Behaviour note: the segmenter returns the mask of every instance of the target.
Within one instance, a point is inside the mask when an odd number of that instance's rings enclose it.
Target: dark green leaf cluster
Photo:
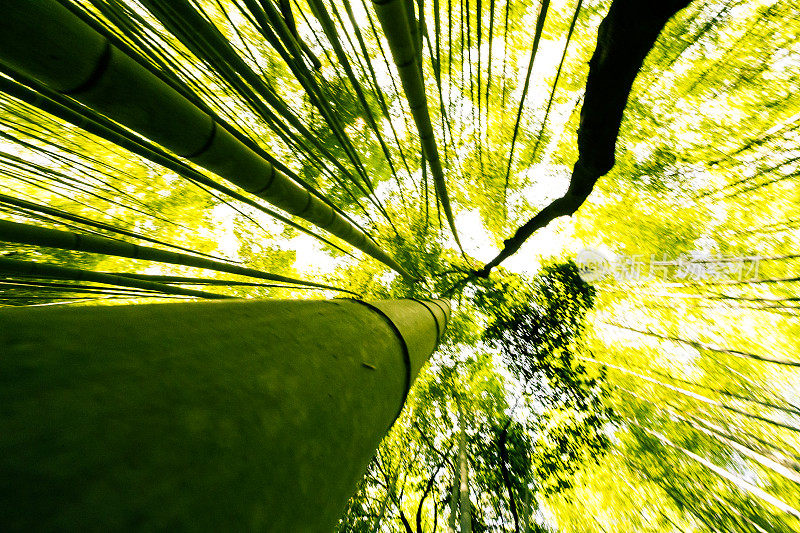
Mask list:
[[[483,338],[500,350],[509,368],[525,385],[530,392],[546,393],[540,399],[553,407],[567,403],[582,405],[588,392],[598,384],[597,380],[588,377],[583,366],[574,362],[575,351],[581,348],[580,338],[585,326],[585,315],[594,303],[594,289],[580,278],[575,263],[568,263],[546,266],[531,285],[515,277],[509,277],[485,289],[477,298],[479,305],[491,318]]]
[[[610,443],[605,428],[614,418],[613,411],[606,405],[605,368],[597,375],[590,375],[585,366],[576,361],[576,356],[589,354],[581,340],[587,313],[593,306],[595,290],[579,277],[577,266],[572,262],[547,265],[531,284],[518,277],[508,275],[480,289],[475,302],[491,317],[483,339],[499,350],[508,367],[524,386],[524,390],[540,407],[544,416],[538,417],[537,440],[532,466],[538,489],[546,493],[559,492],[569,487],[572,475],[586,457],[598,459]],[[507,433],[508,449],[512,449],[511,433]]]

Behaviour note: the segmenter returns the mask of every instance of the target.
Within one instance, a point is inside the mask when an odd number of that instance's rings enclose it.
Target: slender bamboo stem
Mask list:
[[[146,280],[138,280],[112,274],[98,272],[37,262],[16,260],[0,256],[0,273],[39,277],[93,282],[125,287],[130,287],[168,294],[217,299],[230,298],[230,296],[211,293],[190,289],[186,289]]]
[[[385,1],[373,0],[374,7],[390,48],[396,67],[417,128],[425,157],[429,164],[437,195],[457,244],[461,247],[445,182],[444,172],[440,161],[429,112],[424,84],[421,73],[419,50],[422,41],[414,36],[418,26],[413,18],[413,10],[409,14],[404,0],[391,0]]]
[[[62,210],[21,199],[13,197],[0,193],[0,205],[5,204],[23,209],[54,216],[59,219],[68,220],[94,228],[103,230],[131,237],[154,244],[165,246],[193,254],[206,257],[213,260],[225,260],[201,252],[148,237],[148,236],[84,217],[72,214]]]
[[[52,89],[66,94],[150,139],[178,155],[186,158],[282,209],[325,229],[405,276],[411,276],[363,233],[331,208],[252,150],[205,112],[196,106],[54,0],[22,4],[8,0],[1,0],[4,15],[0,21],[0,61],[11,69],[36,79]]]
[[[139,245],[95,235],[87,235],[8,221],[0,219],[0,241],[79,251],[173,264],[206,269],[279,282],[310,286],[356,294],[350,291],[323,284],[305,281],[201,257]]]
[[[175,172],[184,178],[201,186],[207,187],[248,205],[343,252],[347,252],[329,240],[273,210],[234,190],[218,183],[181,161],[176,157],[144,139],[135,136],[125,129],[88,108],[76,104],[70,99],[48,90],[46,87],[36,84],[34,89],[4,78],[0,78],[0,90],[57,117]]]

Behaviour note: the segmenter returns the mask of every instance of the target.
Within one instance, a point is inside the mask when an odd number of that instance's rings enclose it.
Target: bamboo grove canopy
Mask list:
[[[435,531],[447,506],[450,530],[534,531],[556,523],[565,531],[616,530],[789,531],[800,522],[793,495],[800,497],[797,394],[797,247],[798,106],[800,14],[792,2],[727,0],[507,0],[0,0],[0,305],[26,309],[0,309],[2,376],[4,470],[2,524],[26,530],[41,500],[72,502],[41,514],[39,527],[170,528],[191,518],[202,529],[328,530],[339,517],[339,530]],[[708,235],[729,255],[763,259],[756,281],[613,286],[599,281],[597,303],[577,361],[613,385],[609,400],[620,417],[604,426],[617,450],[605,456],[607,471],[585,467],[546,501],[531,472],[516,481],[513,455],[523,449],[524,414],[536,419],[546,400],[525,400],[525,383],[505,386],[480,331],[507,304],[487,305],[483,295],[499,291],[510,302],[525,292],[510,277],[539,241],[566,255],[578,242],[617,246],[616,252],[651,258],[687,251]],[[600,495],[609,506],[643,509],[633,517],[595,512],[591,524],[575,519]],[[497,479],[478,468],[494,460],[500,466]],[[150,401],[160,386],[183,393]],[[442,340],[429,372],[420,370]],[[299,523],[298,516],[317,505],[319,512]],[[568,484],[576,496],[558,498]],[[84,472],[107,472],[99,482]],[[556,305],[553,317],[570,320]]]
[[[234,133],[215,112],[177,86],[178,81],[157,70],[118,36],[104,35],[96,19],[84,20],[90,15],[52,1],[9,5],[3,25],[3,62],[10,76],[40,84],[56,98],[66,95],[175,154],[231,182],[250,193],[337,236],[405,276],[411,276],[358,227],[344,218],[335,208],[275,165],[277,159]],[[508,239],[501,253],[477,272],[483,276],[517,250],[530,234],[556,217],[573,213],[589,195],[595,181],[613,166],[615,142],[627,96],[635,76],[663,26],[688,1],[672,1],[650,8],[622,2],[614,5],[598,35],[598,48],[592,59],[579,136],[579,154],[567,194],[546,207]],[[436,199],[460,248],[425,92],[420,54],[422,37],[412,4],[393,0],[376,3],[376,14],[385,33],[419,136],[424,158],[432,173]],[[178,40],[234,87],[250,82],[261,96],[302,133],[307,131],[268,84],[257,76],[211,23],[189,2],[163,4],[156,2],[144,4],[152,15],[160,16]],[[323,5],[313,1],[311,5],[347,73],[374,130],[381,136],[339,41],[333,22]],[[296,56],[301,50],[274,6],[268,2],[263,6],[237,6],[260,23],[265,38],[282,33],[268,30],[268,24],[282,29]],[[369,190],[375,187],[330,108],[324,113],[344,150],[352,156],[354,169]],[[295,60],[293,74],[309,83],[311,74]],[[321,94],[304,85],[312,102],[322,111]],[[48,242],[19,240],[11,229],[7,241],[47,246]],[[540,8],[540,22],[545,18],[549,4],[545,1]],[[125,8],[106,6],[104,17]],[[535,55],[541,28],[539,23],[531,60]],[[392,226],[392,221],[377,199],[376,204]],[[441,72],[435,74],[441,99]],[[273,43],[279,51],[288,52],[278,40]],[[387,162],[391,165],[390,156],[381,138]],[[442,121],[447,117],[441,101]],[[265,116],[278,120],[274,111]],[[93,120],[83,117],[78,124]]]

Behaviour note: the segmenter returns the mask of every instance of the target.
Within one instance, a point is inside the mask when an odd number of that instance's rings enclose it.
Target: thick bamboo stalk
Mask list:
[[[133,244],[96,235],[81,234],[8,221],[0,219],[0,241],[69,250],[80,251],[194,267],[273,281],[310,286],[355,294],[350,291],[323,284],[305,281],[197,256]]]
[[[421,72],[419,56],[411,28],[416,28],[416,21],[410,20],[404,0],[373,0],[376,13],[386,38],[417,128],[421,143],[433,177],[436,191],[449,225],[456,241],[460,244],[446,187],[443,169],[440,160],[430,117],[424,83]]]
[[[176,158],[156,145],[148,142],[93,111],[73,102],[69,99],[38,84],[34,90],[10,79],[0,78],[0,91],[10,95],[70,123],[169,169],[186,179],[198,183],[244,203],[333,247],[348,253],[343,249],[327,239],[269,208],[230,188],[220,184]]]
[[[401,408],[411,382],[434,348],[448,318],[446,301],[430,307],[411,299],[365,303],[354,301],[282,301],[270,300],[75,308],[27,308],[0,310],[0,522],[9,530],[178,530],[311,532],[330,531],[383,437]]]
[[[247,191],[292,214],[300,217],[335,235],[405,276],[407,272],[362,232],[327,205],[245,145],[211,117],[110,42],[54,0],[23,1],[0,0],[0,62],[12,70],[35,79],[52,89],[70,96],[175,153],[226,179]]]

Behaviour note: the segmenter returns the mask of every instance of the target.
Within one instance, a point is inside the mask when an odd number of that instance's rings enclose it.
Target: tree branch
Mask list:
[[[412,425],[417,431],[430,449],[435,453],[441,457],[444,461],[451,462],[449,458],[449,453],[453,446],[448,447],[446,452],[442,452],[437,449],[430,440],[426,433],[422,429],[419,424],[415,419],[412,423]]]
[[[421,523],[423,506],[424,502],[431,490],[437,474],[448,459],[446,455],[442,455],[442,459],[433,472],[427,483],[419,503],[416,514],[416,525],[418,533],[422,533],[422,527]]]
[[[400,518],[406,532],[407,533],[414,533],[414,532],[410,525],[410,524],[401,508],[400,511]]]
[[[436,532],[438,525],[438,507],[439,501],[435,499],[434,502],[434,520],[432,529],[431,533],[436,533]]]
[[[555,200],[517,230],[513,237],[504,241],[504,247],[497,256],[475,274],[486,278],[491,270],[516,252],[532,234],[556,218],[574,213],[590,194],[597,180],[612,169],[615,161],[615,146],[624,111],[633,82],[647,54],[651,49],[665,24],[672,16],[688,4],[690,0],[664,0],[657,2],[644,2],[640,0],[614,0],[598,31],[597,47],[590,61],[584,101],[577,136],[579,156],[573,170],[568,191],[564,196]]]

